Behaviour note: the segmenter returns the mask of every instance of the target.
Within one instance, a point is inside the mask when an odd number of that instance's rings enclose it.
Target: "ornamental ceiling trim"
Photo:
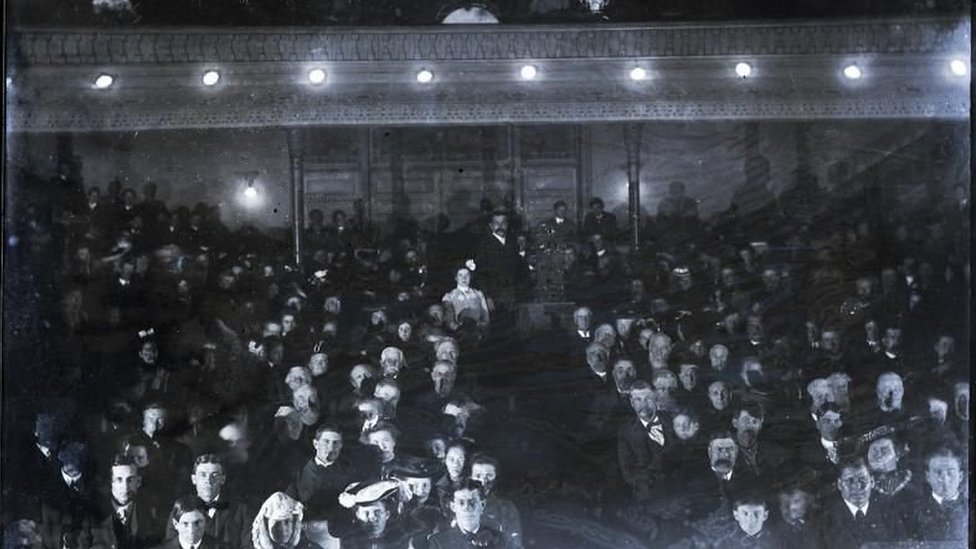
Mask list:
[[[298,108],[294,105],[271,105],[243,110],[231,108],[185,109],[118,109],[111,113],[71,110],[14,110],[8,120],[8,129],[25,129],[56,132],[228,128],[282,126],[291,127],[337,125],[485,125],[515,123],[556,123],[623,122],[659,120],[684,121],[745,119],[880,119],[964,119],[969,117],[969,100],[954,94],[927,97],[924,101],[908,99],[886,101],[864,100],[835,101],[822,99],[806,101],[784,100],[721,102],[660,101],[651,103],[638,102],[552,102],[525,104],[473,104],[467,103],[356,105],[343,105],[336,108]]]
[[[494,26],[409,28],[233,29],[193,28],[165,29],[18,29],[10,41],[17,50],[16,63],[23,65],[144,65],[186,63],[292,62],[360,62],[441,61],[682,57],[871,54],[928,54],[970,51],[970,23],[967,19],[945,18],[797,22],[645,25],[525,26]]]

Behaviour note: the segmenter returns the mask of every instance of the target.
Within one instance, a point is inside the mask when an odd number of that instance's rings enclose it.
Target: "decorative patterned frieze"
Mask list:
[[[634,25],[538,26],[489,26],[482,28],[447,28],[443,27],[375,29],[325,28],[320,30],[298,29],[18,29],[12,37],[21,54],[17,62],[27,65],[98,65],[321,61],[342,62],[437,61],[728,56],[938,53],[969,51],[970,24],[967,20],[936,18],[851,21],[782,22],[755,24]]]

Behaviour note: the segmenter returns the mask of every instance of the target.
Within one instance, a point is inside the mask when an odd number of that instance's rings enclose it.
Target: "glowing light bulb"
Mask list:
[[[423,83],[430,83],[433,79],[434,75],[431,71],[427,69],[423,69],[417,73],[416,78],[418,82]]]
[[[957,76],[965,76],[969,73],[969,68],[967,63],[961,59],[953,59],[950,63],[950,69],[953,74]]]
[[[326,79],[326,74],[324,70],[316,68],[309,71],[308,74],[308,79],[310,83],[315,84],[322,84]]]
[[[525,65],[521,67],[520,72],[521,77],[525,80],[530,80],[534,79],[537,75],[537,70],[535,66],[531,65]]]
[[[204,85],[209,86],[216,85],[220,78],[219,72],[212,70],[206,72],[202,77],[202,81]]]
[[[862,78],[862,71],[857,65],[853,65],[853,64],[846,67],[843,72],[846,78],[854,80]]]
[[[752,72],[752,68],[750,64],[743,62],[739,62],[735,67],[735,71],[737,75],[743,78],[750,76]]]
[[[647,76],[646,70],[640,67],[634,67],[630,72],[630,79],[637,81],[646,80]]]
[[[96,78],[94,82],[94,86],[98,89],[106,89],[110,87],[114,83],[114,79],[111,75],[105,74],[101,74]]]
[[[244,196],[249,199],[253,199],[257,198],[258,193],[256,189],[252,186],[248,186],[244,191]]]

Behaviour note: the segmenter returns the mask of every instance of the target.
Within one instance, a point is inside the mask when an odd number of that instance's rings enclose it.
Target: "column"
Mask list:
[[[292,215],[292,225],[293,257],[295,265],[300,269],[303,265],[304,253],[303,237],[305,221],[305,186],[303,168],[304,142],[304,132],[299,129],[289,129],[287,135],[290,163],[290,175]]]
[[[630,229],[630,240],[631,252],[639,251],[641,243],[641,220],[640,197],[640,161],[642,130],[642,124],[628,124],[624,129],[624,139],[627,157],[628,198],[628,214]]]

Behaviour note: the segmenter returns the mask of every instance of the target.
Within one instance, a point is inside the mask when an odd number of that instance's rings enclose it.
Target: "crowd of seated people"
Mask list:
[[[856,547],[872,542],[965,540],[968,534],[969,392],[968,226],[965,195],[929,224],[901,220],[838,225],[817,222],[797,237],[817,254],[796,263],[776,263],[754,233],[734,235],[728,224],[755,226],[740,218],[710,229],[677,183],[653,220],[657,238],[639,254],[623,254],[627,235],[596,198],[577,229],[561,200],[548,219],[526,224],[520,211],[486,208],[480,219],[452,233],[423,231],[406,221],[384,236],[359,215],[311,213],[303,266],[293,265],[287,246],[249,227],[229,232],[212,206],[170,209],[147,183],[141,196],[116,182],[87,190],[65,169],[50,181],[35,181],[19,203],[8,240],[8,294],[31,287],[14,299],[32,325],[14,327],[37,338],[18,342],[6,353],[3,513],[7,546],[148,548],[481,547],[563,546],[523,520],[535,510],[505,487],[524,473],[513,449],[535,440],[512,441],[512,426],[500,424],[502,414],[540,417],[569,436],[580,457],[554,466],[558,484],[579,486],[578,517],[605,523],[648,547]],[[565,326],[546,331],[525,355],[516,321],[519,304],[531,290],[533,259],[541,244],[571,256],[566,290],[578,306]],[[535,383],[535,407],[511,398]],[[531,501],[540,506],[563,490],[552,485]],[[523,370],[499,382],[506,361]]]

